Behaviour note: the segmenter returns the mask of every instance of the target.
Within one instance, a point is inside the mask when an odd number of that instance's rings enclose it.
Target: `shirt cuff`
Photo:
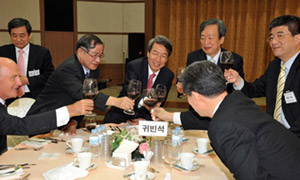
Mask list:
[[[143,107],[144,99],[145,98],[142,98],[139,103],[138,105],[138,109],[139,108]]]
[[[180,117],[180,112],[175,112],[173,116],[173,122],[178,125],[182,125]]]
[[[244,84],[244,81],[243,78],[238,86],[233,85],[233,88],[236,90],[241,90],[243,88]]]
[[[59,127],[67,124],[69,120],[69,114],[68,110],[66,106],[56,109],[56,115],[57,123],[57,127]]]

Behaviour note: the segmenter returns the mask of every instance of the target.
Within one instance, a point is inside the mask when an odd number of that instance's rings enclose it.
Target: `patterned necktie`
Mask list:
[[[277,92],[275,108],[273,117],[275,117],[273,118],[280,122],[281,119],[280,116],[282,101],[282,93],[284,88],[285,80],[285,67],[282,63],[280,73],[278,77],[277,88]]]
[[[24,51],[21,49],[17,52],[19,52],[18,63],[17,62],[20,74],[25,76],[25,64],[23,55]],[[25,87],[23,85],[21,88],[23,92],[25,91]]]
[[[85,79],[89,78],[90,73],[88,72],[86,72],[85,75]]]
[[[152,75],[151,73],[149,80],[148,78],[147,89],[150,89],[151,88],[153,83],[153,79],[156,75],[154,72]]]

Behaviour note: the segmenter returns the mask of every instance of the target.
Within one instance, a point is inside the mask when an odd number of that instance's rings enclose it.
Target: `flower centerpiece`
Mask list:
[[[150,151],[150,149],[152,145],[152,139],[151,137],[139,136],[138,133],[138,129],[135,127],[133,127],[129,129],[124,128],[120,133],[115,134],[113,139],[111,149],[112,147],[112,153],[118,148],[124,139],[131,141],[133,141],[139,144],[137,149],[133,151],[131,155],[132,159],[137,160],[144,158],[144,153]]]

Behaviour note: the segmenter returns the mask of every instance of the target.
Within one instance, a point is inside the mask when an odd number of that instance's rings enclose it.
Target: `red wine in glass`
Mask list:
[[[234,63],[234,59],[232,53],[233,52],[227,51],[223,51],[221,54],[220,59],[220,63],[224,68],[228,70],[228,69],[232,68],[232,67]]]
[[[97,95],[98,94],[93,92],[89,92],[84,94],[85,98],[90,99],[94,99]]]
[[[139,94],[140,96],[142,84],[141,81],[133,79],[131,80],[130,81],[128,85],[127,92],[127,96],[132,99],[134,100],[134,99],[138,98]],[[135,115],[135,112],[133,110],[129,109],[130,110],[124,110],[123,112],[128,115]]]
[[[144,99],[144,103],[151,108],[152,108],[157,104],[158,100],[156,99],[150,99],[146,98],[148,99]]]
[[[130,99],[136,99],[140,94],[140,92],[128,92],[127,94]]]

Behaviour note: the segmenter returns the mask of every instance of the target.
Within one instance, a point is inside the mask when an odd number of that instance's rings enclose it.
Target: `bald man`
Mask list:
[[[17,64],[13,60],[6,58],[0,57],[0,84],[1,82],[0,91],[0,155],[5,151],[7,147],[6,142],[6,135],[27,135],[43,133],[56,128],[63,125],[67,124],[70,118],[76,116],[87,114],[91,114],[94,104],[92,100],[85,99],[77,102],[71,105],[62,107],[55,110],[31,116],[20,118],[8,114],[5,105],[5,100],[11,98],[19,97],[23,95],[20,89],[24,84],[28,82],[26,77],[20,75]]]

